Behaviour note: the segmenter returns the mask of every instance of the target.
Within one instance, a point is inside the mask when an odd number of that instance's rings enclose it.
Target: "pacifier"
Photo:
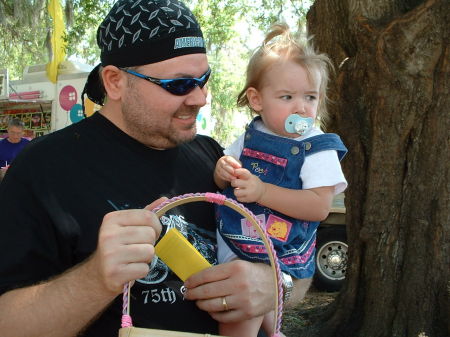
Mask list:
[[[285,130],[289,133],[297,133],[301,136],[305,134],[307,132],[313,127],[314,123],[314,119],[310,117],[302,117],[296,114],[292,114],[286,119],[285,124]]]

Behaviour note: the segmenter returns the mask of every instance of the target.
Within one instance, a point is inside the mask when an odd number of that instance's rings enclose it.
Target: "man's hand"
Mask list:
[[[94,267],[91,271],[97,274],[98,281],[108,290],[117,294],[121,292],[124,284],[130,281],[144,277],[149,271],[149,264],[154,255],[154,245],[161,232],[161,224],[155,214],[149,211],[162,202],[166,198],[161,198],[151,204],[144,209],[123,210],[109,213],[105,215],[100,229],[97,249],[91,258],[87,263]]]
[[[234,191],[237,200],[241,202],[259,202],[261,198],[262,198],[266,191],[266,184],[259,179],[256,175],[254,175],[248,170],[244,168],[240,168],[235,170],[235,172],[238,178],[231,181],[231,186],[235,188]]]
[[[109,213],[104,217],[100,230],[97,249],[91,257],[64,273],[47,281],[32,286],[11,290],[0,296],[0,330],[8,335],[32,337],[45,336],[75,336],[106,308],[122,290],[124,284],[128,282],[145,276],[148,271],[148,265],[154,254],[153,245],[160,235],[161,225],[155,214],[150,211],[165,199],[161,198],[143,209],[126,210]]]
[[[189,300],[196,300],[197,306],[201,309],[209,312],[214,319],[220,322],[236,322],[262,315],[274,309],[275,305],[275,287],[272,270],[270,266],[259,263],[253,263],[240,260],[236,260],[231,262],[212,267],[204,270],[190,277],[185,283],[187,290],[185,298]],[[226,303],[229,310],[224,312],[223,298],[225,298]]]

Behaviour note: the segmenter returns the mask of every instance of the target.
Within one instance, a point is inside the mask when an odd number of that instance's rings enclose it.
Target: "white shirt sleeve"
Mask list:
[[[333,150],[326,150],[307,156],[300,173],[300,177],[303,183],[303,189],[308,189],[326,186],[335,186],[335,194],[339,194],[345,190],[348,184],[345,178],[338,158],[337,151]]]
[[[245,134],[241,134],[231,145],[224,150],[224,154],[227,155],[231,156],[238,160],[239,160],[241,153],[243,149],[244,142],[244,138]]]

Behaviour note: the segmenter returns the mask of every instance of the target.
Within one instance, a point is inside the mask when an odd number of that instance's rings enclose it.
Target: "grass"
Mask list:
[[[333,293],[321,292],[311,288],[302,302],[296,307],[286,310],[283,315],[283,319],[282,332],[288,337],[295,337],[299,336],[314,324],[320,317],[320,315],[327,306],[334,301],[338,293],[336,292]]]

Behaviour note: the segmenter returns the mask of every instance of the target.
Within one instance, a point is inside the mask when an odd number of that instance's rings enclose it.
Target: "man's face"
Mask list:
[[[127,77],[128,86],[122,96],[121,109],[123,125],[117,125],[130,136],[150,147],[160,149],[172,148],[179,144],[193,139],[196,134],[196,119],[200,108],[206,104],[206,87],[202,88],[198,87],[186,95],[182,96],[173,95],[161,87],[145,80],[123,72],[122,75]],[[135,70],[145,75],[161,79],[169,79],[191,77],[199,78],[209,69],[206,54],[192,54],[177,57],[164,61],[139,67]]]
[[[8,136],[8,140],[12,143],[19,143],[24,134],[24,132],[23,128],[16,126],[11,126],[7,128]]]

